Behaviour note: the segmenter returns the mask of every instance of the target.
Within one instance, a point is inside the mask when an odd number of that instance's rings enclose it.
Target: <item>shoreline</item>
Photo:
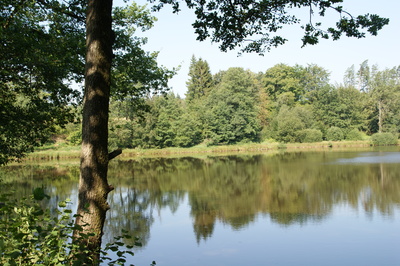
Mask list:
[[[215,154],[217,155],[235,153],[246,153],[269,152],[292,151],[314,151],[333,150],[361,148],[378,147],[371,145],[370,141],[365,140],[361,141],[327,141],[312,143],[255,143],[228,145],[214,146],[199,145],[194,147],[186,148],[175,148],[177,147],[158,149],[123,149],[122,154],[115,158],[119,159],[123,158],[177,156],[200,155],[206,155]],[[21,161],[42,160],[65,159],[75,159],[80,157],[80,146],[64,146],[58,147],[54,145],[47,148],[43,148],[30,154]]]

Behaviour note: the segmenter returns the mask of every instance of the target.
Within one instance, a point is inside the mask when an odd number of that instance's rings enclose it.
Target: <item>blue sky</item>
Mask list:
[[[244,54],[238,58],[236,50],[225,53],[219,51],[218,44],[213,44],[208,40],[201,42],[196,41],[196,36],[191,25],[194,20],[193,10],[184,10],[177,15],[173,14],[169,6],[165,7],[162,11],[153,13],[158,19],[153,28],[143,34],[148,38],[148,43],[144,48],[149,51],[160,51],[158,59],[159,64],[169,68],[181,66],[181,70],[169,83],[175,93],[184,96],[186,89],[186,84],[190,62],[192,55],[207,61],[213,74],[231,67],[241,67],[256,72],[264,72],[269,68],[281,62],[292,66],[298,64],[305,66],[309,64],[316,64],[331,72],[331,83],[342,83],[344,71],[353,64],[357,67],[365,60],[369,60],[370,65],[377,64],[380,69],[389,68],[400,65],[400,17],[398,13],[400,9],[400,0],[344,0],[343,7],[352,14],[357,15],[369,13],[389,18],[391,23],[375,36],[368,35],[365,39],[359,39],[343,37],[340,41],[323,40],[317,45],[301,48],[301,37],[302,32],[299,25],[291,26],[284,30],[284,35],[289,41],[281,47],[274,48],[263,56],[252,54]],[[326,19],[328,23],[338,18],[337,14],[333,12]],[[146,0],[137,0],[137,4],[152,6]],[[298,10],[296,12],[301,16],[305,14]],[[122,0],[113,0],[117,4]]]

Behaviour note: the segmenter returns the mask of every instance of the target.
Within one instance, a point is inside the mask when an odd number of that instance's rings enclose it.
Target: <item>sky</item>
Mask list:
[[[171,7],[167,6],[160,11],[152,14],[159,19],[153,28],[139,35],[148,37],[148,42],[143,48],[148,51],[159,51],[158,63],[168,68],[181,66],[178,74],[170,80],[169,85],[175,93],[184,98],[187,89],[186,84],[192,55],[207,61],[213,74],[231,67],[240,67],[251,70],[256,73],[263,72],[277,64],[282,63],[292,66],[298,64],[304,66],[312,63],[322,67],[331,73],[330,80],[332,84],[342,83],[345,70],[353,65],[357,68],[360,64],[366,60],[372,65],[377,64],[380,69],[391,68],[400,65],[400,17],[398,13],[400,9],[400,0],[344,0],[343,7],[353,15],[376,14],[390,19],[390,23],[381,30],[376,37],[368,34],[366,38],[361,39],[342,37],[339,41],[327,40],[321,40],[319,44],[302,48],[302,31],[299,25],[291,26],[284,29],[283,35],[289,41],[282,46],[272,49],[263,56],[255,54],[245,54],[238,56],[238,51],[220,52],[217,43],[213,43],[209,40],[201,42],[197,41],[191,24],[196,20],[192,10],[184,9],[178,14],[173,14]],[[333,11],[325,19],[327,23],[333,22],[339,18],[337,13]],[[136,0],[138,4],[152,6],[145,0]],[[115,4],[119,4],[122,0],[114,0]]]

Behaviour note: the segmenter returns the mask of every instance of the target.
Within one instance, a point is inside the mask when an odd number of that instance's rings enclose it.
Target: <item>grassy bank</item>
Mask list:
[[[124,149],[122,154],[118,158],[146,157],[163,156],[170,156],[174,155],[179,156],[183,156],[201,154],[220,154],[242,152],[264,152],[284,150],[290,151],[301,150],[332,150],[367,147],[371,146],[371,142],[366,140],[362,141],[339,141],[335,142],[331,141],[327,141],[312,143],[288,143],[284,144],[275,142],[265,143],[254,143],[230,145],[209,146],[203,145],[187,148],[175,148],[153,149]],[[42,147],[27,157],[27,160],[41,160],[66,159],[79,158],[80,154],[80,146],[69,146],[61,144],[55,144]]]
[[[80,156],[80,151],[81,147],[79,146],[70,146],[63,143],[55,143],[57,144],[46,145],[42,147],[38,148],[32,153],[28,155],[26,159],[31,160],[39,159],[44,160],[48,159],[49,160],[64,158],[63,159],[75,158],[79,158]]]

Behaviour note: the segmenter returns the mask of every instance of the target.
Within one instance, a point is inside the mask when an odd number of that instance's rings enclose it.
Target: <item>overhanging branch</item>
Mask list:
[[[108,160],[112,160],[113,159],[122,153],[122,149],[119,149],[115,150],[108,154]]]
[[[37,2],[41,4],[45,7],[54,11],[68,16],[72,18],[76,19],[81,22],[85,22],[85,17],[80,16],[72,12],[65,10],[62,8],[56,7],[47,2],[45,1],[47,0],[36,0]]]

